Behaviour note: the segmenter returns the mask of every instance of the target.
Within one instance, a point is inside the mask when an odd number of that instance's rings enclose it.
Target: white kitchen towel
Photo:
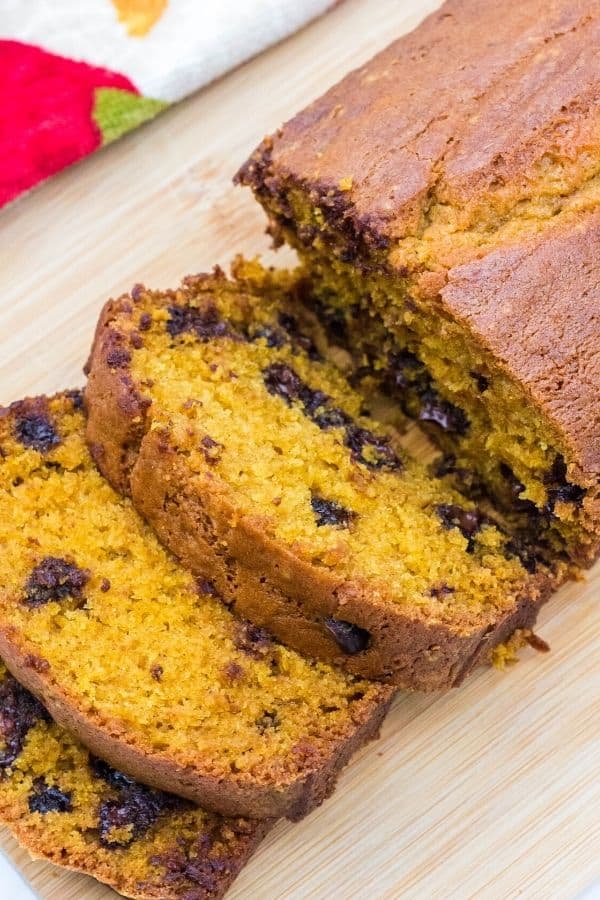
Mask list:
[[[0,0],[0,206],[45,178],[157,114],[161,109],[189,94],[298,29],[333,5],[336,0]]]
[[[143,95],[170,102],[177,101],[235,66],[297,30],[332,5],[332,0],[190,0],[24,0],[0,0],[0,35],[43,47],[48,51],[125,74]]]

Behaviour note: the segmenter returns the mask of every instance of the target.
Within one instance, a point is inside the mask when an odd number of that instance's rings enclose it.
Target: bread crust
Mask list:
[[[66,855],[61,846],[40,840],[39,835],[20,820],[15,818],[12,810],[3,806],[0,799],[0,820],[10,831],[21,846],[25,848],[33,859],[46,861],[67,870],[90,876],[112,888],[121,895],[136,900],[181,900],[182,894],[177,889],[173,890],[163,884],[151,884],[140,886],[136,881],[126,877],[116,878],[112,869],[101,865],[92,854]],[[227,867],[219,876],[218,888],[206,892],[201,887],[195,888],[190,900],[221,900],[273,825],[268,819],[255,823],[251,834],[239,837],[240,848],[235,857],[230,856],[227,860]]]
[[[575,170],[565,170],[565,190],[583,185],[598,169],[586,166],[585,154],[598,147],[600,82],[595,56],[600,34],[600,5],[597,0],[526,0],[508,9],[492,0],[449,0],[412,30],[344,78],[265,140],[239,171],[237,179],[252,186],[262,198],[293,186],[324,206],[324,214],[344,235],[347,250],[393,249],[393,243],[426,235],[433,205],[442,204],[459,214],[457,232],[485,223],[492,210],[515,214],[520,203],[531,200],[551,170],[550,159],[573,159]],[[473,257],[472,247],[462,251],[458,243],[435,241],[435,270],[448,269]]]
[[[122,400],[124,384],[137,397],[142,392],[127,373],[108,364],[116,349],[127,346],[128,337],[114,320],[131,302],[122,297],[121,306],[112,302],[107,305],[91,354],[86,397],[88,411],[87,438],[99,468],[118,489],[129,492],[136,507],[149,522],[165,545],[191,570],[212,579],[225,600],[241,615],[268,629],[283,642],[308,655],[327,660],[352,673],[405,688],[432,691],[455,686],[517,628],[530,628],[553,586],[551,577],[541,574],[524,579],[522,592],[509,611],[453,626],[411,618],[391,603],[378,603],[372,589],[357,578],[343,582],[333,574],[296,557],[287,547],[265,535],[259,523],[234,512],[209,476],[192,491],[187,470],[174,448],[169,429],[152,424],[152,411],[147,398],[143,423],[147,430],[140,439],[139,404]],[[322,623],[326,616],[351,622],[371,633],[369,648],[355,655],[346,655]],[[119,440],[126,442],[126,454]]]

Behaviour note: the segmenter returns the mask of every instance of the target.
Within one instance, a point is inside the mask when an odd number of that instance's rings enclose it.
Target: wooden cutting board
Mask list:
[[[385,725],[382,740],[363,751],[342,777],[336,796],[299,825],[279,824],[231,890],[231,900],[290,898],[377,900],[381,898],[572,898],[600,877],[600,567],[584,583],[568,586],[544,609],[538,631],[553,649],[547,656],[526,649],[519,664],[505,673],[483,669],[461,689],[442,696],[401,695]],[[173,286],[183,274],[226,263],[236,252],[265,253],[270,260],[262,213],[245,190],[232,188],[230,177],[261,136],[437,6],[436,0],[348,0],[327,17],[116,144],[51,181],[1,215],[0,402],[83,383],[81,372],[101,302],[141,281],[153,286]],[[33,861],[4,832],[0,842],[43,900],[108,900],[112,892],[88,879]]]

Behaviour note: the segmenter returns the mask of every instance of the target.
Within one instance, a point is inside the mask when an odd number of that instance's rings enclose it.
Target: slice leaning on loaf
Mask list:
[[[76,738],[52,721],[43,706],[10,675],[0,661],[0,820],[33,856],[91,876],[134,900],[217,900],[221,898],[271,826],[270,820],[228,819],[206,811],[181,798],[145,787],[92,755]]]
[[[530,625],[549,590],[562,576],[565,567],[546,558],[544,546],[525,544],[406,455],[398,445],[398,433],[369,415],[362,399],[332,364],[323,360],[296,315],[295,284],[286,273],[268,274],[256,264],[237,264],[238,279],[229,280],[221,273],[188,279],[179,290],[156,293],[140,288],[106,306],[100,321],[90,362],[86,394],[89,446],[101,470],[118,489],[129,494],[165,544],[193,571],[204,571],[235,610],[302,652],[335,662],[353,673],[411,688],[436,689],[455,684],[516,628]]]
[[[118,495],[96,469],[85,444],[81,394],[16,402],[0,416],[0,654],[13,675],[41,700],[54,719],[114,767],[153,787],[178,794],[223,814],[254,818],[301,817],[332,791],[337,773],[354,750],[376,734],[393,692],[305,659],[274,642],[266,631],[236,618],[219,600],[213,584],[182,569],[160,544],[127,499]]]
[[[600,3],[596,0],[525,0],[508,6],[495,0],[449,0],[418,27],[353,72],[262,143],[238,174],[238,180],[250,186],[269,215],[273,236],[290,242],[298,251],[313,282],[314,308],[353,353],[359,377],[384,388],[444,449],[443,468],[460,480],[476,481],[528,528],[582,565],[590,565],[600,552],[600,213]]]

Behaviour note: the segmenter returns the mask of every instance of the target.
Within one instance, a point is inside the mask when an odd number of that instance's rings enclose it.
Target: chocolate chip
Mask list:
[[[306,353],[311,360],[316,361],[322,358],[316,346],[310,337],[302,332],[300,329],[298,321],[295,316],[281,311],[278,317],[278,323],[288,336],[293,346],[298,347]]]
[[[134,779],[113,768],[106,762],[90,754],[89,759],[90,768],[93,774],[104,781],[112,787],[118,790],[128,787],[135,784]]]
[[[445,583],[441,583],[431,587],[428,592],[429,596],[436,598],[441,598],[445,597],[450,596],[455,593],[455,588],[450,586]]]
[[[531,543],[519,536],[514,536],[505,544],[505,551],[508,557],[516,557],[520,562],[524,569],[530,574],[536,574],[538,567],[538,563],[543,562],[543,558],[537,553],[535,548]]]
[[[420,390],[425,390],[429,385],[429,377],[423,364],[414,354],[407,350],[391,352],[388,356],[388,363],[382,377],[382,387],[385,392],[393,396],[396,392],[405,390],[409,387],[415,387]]]
[[[435,477],[440,478],[450,476],[457,489],[462,493],[474,499],[480,498],[485,495],[486,491],[484,486],[477,473],[472,469],[457,464],[457,460],[455,454],[444,454],[433,461],[429,468],[430,473]]]
[[[316,298],[311,298],[310,303],[311,307],[315,312],[317,317],[324,327],[327,335],[330,340],[342,345],[346,343],[348,336],[348,329],[345,315],[343,311],[327,304]]]
[[[212,896],[216,896],[223,881],[236,867],[234,858],[219,856],[211,852],[218,835],[214,836],[207,832],[200,834],[190,847],[176,846],[163,853],[151,856],[149,861],[152,865],[161,867],[165,872],[161,879],[170,889],[169,896],[182,896],[182,900],[203,900]],[[235,833],[243,834],[248,833],[242,829],[251,827],[242,820],[227,820],[227,828]],[[189,882],[198,887],[189,890]]]
[[[355,424],[349,415],[337,407],[331,405],[331,398],[325,392],[308,387],[290,366],[283,363],[273,363],[263,371],[263,379],[268,391],[284,400],[289,406],[295,401],[300,402],[304,413],[323,430],[335,427],[344,427],[346,432],[344,443],[352,452],[352,459],[372,469],[380,469],[397,470],[404,466],[390,446],[388,437],[377,435],[370,431]]]
[[[347,621],[338,619],[331,617],[327,617],[324,621],[325,626],[331,633],[342,650],[349,655],[354,655],[367,649],[370,643],[371,635],[367,630]]]
[[[210,580],[200,577],[196,578],[196,584],[198,592],[203,595],[209,596],[216,597],[220,598],[220,595],[214,583]]]
[[[261,339],[265,341],[266,345],[270,348],[279,349],[285,345],[287,341],[287,336],[283,330],[273,325],[265,325],[249,331],[248,338],[251,342]]]
[[[389,437],[377,435],[370,431],[355,425],[351,425],[346,428],[345,445],[352,450],[351,456],[354,462],[358,462],[373,470],[380,470],[397,471],[403,469],[403,464],[401,460],[389,445]]]
[[[331,398],[323,391],[310,388],[297,374],[291,367],[284,363],[273,363],[262,372],[265,385],[270,393],[279,397],[290,406],[295,401],[300,402],[304,414],[324,430],[334,427],[341,427],[352,422],[351,417],[340,409],[331,405]]]
[[[41,453],[47,453],[62,441],[47,413],[32,411],[16,418],[14,427],[17,440],[24,446],[36,450]]]
[[[500,462],[499,469],[500,473],[504,480],[509,484],[511,492],[516,499],[525,489],[525,485],[519,481],[510,467],[505,462]]]
[[[131,361],[131,355],[130,351],[122,347],[115,347],[107,353],[106,360],[109,367],[115,369],[126,367]]]
[[[135,839],[141,836],[151,827],[162,812],[187,809],[192,808],[192,804],[185,800],[163,792],[145,787],[123,773],[113,768],[102,760],[90,755],[89,763],[92,774],[101,779],[114,790],[118,792],[117,796],[103,799],[98,810],[101,845],[110,850],[128,846]],[[126,829],[125,834],[114,834],[122,829]]]
[[[455,454],[443,454],[443,455],[435,459],[430,468],[431,474],[435,477],[442,478],[448,475],[455,474],[457,470],[457,462]]]
[[[22,601],[31,608],[36,608],[50,602],[58,602],[68,597],[81,601],[78,605],[84,605],[83,590],[89,578],[89,571],[84,570],[62,558],[52,557],[45,557],[33,570],[25,585],[25,595]]]
[[[73,407],[76,411],[82,410],[84,405],[84,394],[82,390],[78,389],[73,389],[65,392],[67,397],[71,400]]]
[[[193,333],[201,340],[209,340],[226,336],[233,336],[229,323],[223,320],[215,305],[210,303],[201,308],[173,306],[168,308],[169,318],[165,327],[171,337],[176,337],[186,332]]]
[[[329,525],[335,527],[348,528],[353,520],[356,518],[356,513],[347,509],[337,502],[332,500],[328,500],[314,494],[311,498],[311,506],[316,518],[316,523],[318,527]]]
[[[262,715],[257,719],[255,723],[259,733],[263,734],[269,730],[277,731],[281,724],[280,717],[276,711],[264,711]]]
[[[39,721],[49,722],[49,717],[43,706],[10,675],[6,675],[0,683],[0,733],[4,747],[0,751],[0,769],[9,768],[22,750],[28,731]]]
[[[301,379],[291,367],[283,363],[274,363],[263,369],[263,379],[268,392],[279,397],[290,406],[294,400],[299,400],[304,384]]]
[[[44,814],[51,812],[68,812],[72,811],[72,796],[71,792],[65,792],[61,790],[55,785],[48,785],[43,776],[35,779],[33,783],[33,789],[28,798],[29,811]]]
[[[233,638],[235,647],[242,652],[257,659],[264,658],[270,651],[272,647],[273,641],[272,637],[267,630],[246,620],[241,620],[235,623],[235,629]]]
[[[418,420],[438,425],[444,432],[463,435],[467,432],[470,423],[464,411],[448,401],[441,398],[435,389],[430,388],[421,396],[421,403],[418,415]]]
[[[566,477],[567,473],[567,467],[564,458],[561,453],[556,456],[550,471],[544,476],[544,483],[550,486],[548,490],[547,499],[544,510],[551,515],[557,502],[566,503],[581,504],[588,490],[573,483],[568,482]]]
[[[466,509],[457,504],[440,504],[436,506],[436,511],[441,520],[443,527],[448,530],[452,528],[457,528],[468,541],[467,548],[467,552],[471,553],[474,549],[474,536],[481,528],[485,524],[489,521],[487,517],[477,509]]]
[[[364,379],[373,375],[373,369],[369,366],[356,366],[348,376],[348,381],[351,386],[355,388],[360,388],[361,384]]]
[[[568,503],[572,503],[576,505],[580,505],[587,492],[586,489],[572,483],[568,483],[555,488],[548,490],[548,500],[545,508],[552,513],[557,502]]]
[[[355,263],[358,257],[360,251],[357,244],[351,244],[346,247],[339,250],[337,254],[342,262],[347,263]]]
[[[149,789],[142,785],[134,783],[122,789],[118,796],[105,799],[101,802],[98,811],[100,838],[99,843],[107,849],[116,849],[129,846],[134,840],[145,834],[156,821],[162,812],[178,808],[182,801],[167,794]]]
[[[490,378],[482,373],[474,371],[469,373],[474,380],[480,393],[485,392],[489,388],[490,382]]]
[[[244,668],[238,663],[234,661],[228,661],[223,668],[223,673],[228,680],[233,682],[241,680],[245,674]]]
[[[350,416],[338,407],[328,407],[322,404],[321,406],[315,405],[315,413],[310,415],[315,423],[323,430],[327,430],[330,428],[351,426],[352,420]],[[317,396],[316,400],[322,399]],[[326,396],[321,394],[322,397]]]
[[[525,491],[525,486],[516,476],[510,467],[502,461],[499,466],[499,470],[501,475],[508,485],[513,499],[513,507],[518,511],[524,512],[531,516],[538,516],[539,512],[534,502],[527,499],[522,499],[520,495]]]
[[[566,482],[567,468],[566,463],[562,454],[557,454],[549,471],[545,475],[543,480],[545,484],[555,485],[556,484],[565,484]]]
[[[206,462],[210,465],[216,465],[219,461],[221,457],[223,449],[223,445],[208,435],[204,435],[199,443]]]
[[[160,682],[164,671],[162,666],[157,664],[153,664],[150,669],[151,676],[155,681]]]

